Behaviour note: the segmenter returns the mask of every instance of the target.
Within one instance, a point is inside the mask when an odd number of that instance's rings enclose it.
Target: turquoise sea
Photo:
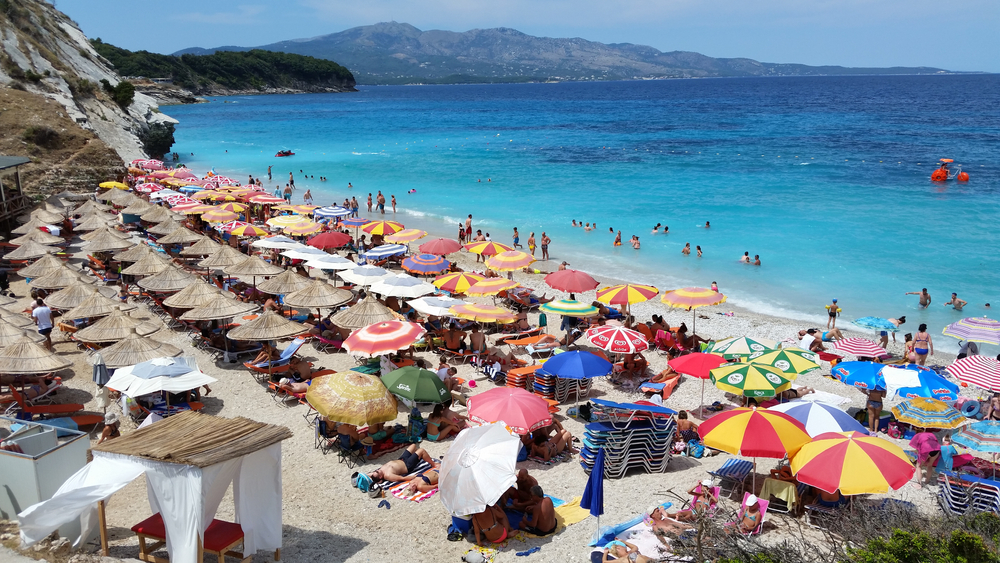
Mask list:
[[[275,183],[295,173],[297,202],[308,186],[318,203],[331,204],[355,195],[363,205],[368,192],[396,195],[400,222],[451,237],[466,214],[495,240],[509,243],[515,226],[525,242],[530,232],[550,234],[552,258],[588,271],[668,288],[717,282],[733,303],[766,313],[823,321],[825,304],[838,297],[846,318],[907,315],[908,330],[925,321],[934,333],[963,316],[987,314],[985,302],[1000,307],[997,218],[1000,214],[1000,75],[953,75],[945,76],[771,78],[503,85],[363,87],[351,94],[247,96],[211,99],[212,103],[162,108],[179,121],[174,149],[199,174],[213,169],[237,178],[264,176],[272,164]],[[928,178],[941,157],[954,158],[972,178],[968,183],[933,183]],[[902,294],[927,286],[935,302],[929,310],[918,310],[916,297]],[[962,314],[942,305],[953,291],[970,303]],[[738,263],[744,251],[761,256],[761,268]],[[703,247],[703,258],[680,254],[687,242]],[[626,245],[614,249],[608,229],[621,230]],[[599,224],[593,233],[570,226],[573,219]],[[669,234],[649,234],[657,222],[669,226]],[[283,147],[296,151],[292,158],[273,157]],[[640,236],[640,251],[626,243],[632,235]]]

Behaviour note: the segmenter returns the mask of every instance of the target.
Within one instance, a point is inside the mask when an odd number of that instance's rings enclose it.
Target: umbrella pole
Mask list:
[[[697,334],[696,333],[696,309],[692,308],[692,336]]]
[[[704,395],[705,383],[705,379],[702,379],[701,392],[700,409],[701,417],[704,421]]]

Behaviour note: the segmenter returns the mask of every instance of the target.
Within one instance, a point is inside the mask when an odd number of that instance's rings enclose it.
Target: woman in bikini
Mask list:
[[[676,422],[679,435],[687,442],[692,440],[700,442],[701,438],[698,432],[698,424],[688,419],[688,411],[682,410],[678,412]]]
[[[914,338],[914,351],[917,357],[917,363],[920,365],[924,365],[928,355],[933,355],[934,351],[932,339],[930,334],[926,332],[927,328],[927,324],[920,324],[917,332]]]
[[[738,524],[740,531],[744,534],[748,534],[754,531],[760,524],[761,514],[757,495],[750,494],[747,499],[745,504],[738,516]]]
[[[486,540],[495,544],[499,544],[504,542],[512,531],[510,524],[504,511],[498,505],[492,505],[487,507],[485,511],[472,516],[472,523],[477,545],[483,546],[483,536]]]
[[[603,563],[648,563],[652,561],[650,558],[641,554],[636,546],[628,542],[624,542],[619,540],[614,540],[605,546],[603,558]]]
[[[564,434],[558,434],[549,440],[546,434],[542,432],[536,432],[532,440],[530,448],[530,455],[541,458],[546,461],[566,450],[567,446]]]
[[[693,502],[690,509],[682,510],[672,513],[667,513],[667,517],[679,522],[694,522],[697,518],[706,514],[713,504],[718,503],[718,498],[712,490],[714,483],[710,480],[705,480],[692,487],[687,493],[693,496]]]
[[[405,490],[405,494],[410,495],[417,493],[427,493],[437,488],[439,477],[439,469],[433,468],[425,471],[412,480]]]
[[[878,426],[878,422],[881,416],[883,405],[883,400],[886,395],[886,390],[875,390],[868,391],[868,399],[866,405],[869,417],[869,430],[872,436],[877,435]]]
[[[431,414],[427,421],[427,439],[430,441],[439,441],[459,432],[459,428],[452,423],[444,414],[445,406],[441,404],[436,404]]]
[[[994,393],[987,405],[986,420],[1000,420],[1000,393]]]

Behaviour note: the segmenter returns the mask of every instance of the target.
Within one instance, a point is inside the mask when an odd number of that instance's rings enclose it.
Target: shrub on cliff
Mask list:
[[[113,87],[107,79],[102,79],[101,83],[104,90],[116,103],[123,110],[127,109],[131,104],[134,98],[135,88],[130,82],[123,80]]]
[[[27,128],[22,135],[22,139],[37,146],[52,149],[58,147],[60,140],[58,132],[47,126],[33,126]]]
[[[139,137],[143,144],[143,148],[151,157],[160,158],[164,155],[169,152],[174,142],[174,125],[171,123],[155,123],[150,125],[148,129],[140,134]]]

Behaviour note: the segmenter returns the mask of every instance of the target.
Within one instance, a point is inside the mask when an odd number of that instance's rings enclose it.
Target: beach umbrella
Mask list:
[[[603,486],[605,457],[604,448],[598,448],[594,463],[587,481],[580,503],[581,508],[589,510],[590,514],[597,518],[597,530],[600,530],[599,518],[604,512],[604,490]]]
[[[114,181],[107,181],[99,184],[99,188],[111,189],[126,190],[130,189],[128,185],[120,182]]]
[[[401,266],[405,271],[418,275],[425,275],[438,274],[446,272],[450,269],[451,263],[440,256],[432,254],[422,254],[408,256],[402,261]]]
[[[379,220],[381,221],[372,221],[367,223],[361,227],[363,231],[372,235],[382,236],[389,235],[402,231],[405,228],[403,224],[393,221]]]
[[[90,215],[78,222],[73,227],[73,232],[77,233],[87,231],[92,231],[106,227],[111,222],[111,216],[106,216]]]
[[[311,259],[305,261],[305,266],[325,270],[344,270],[356,268],[359,265],[338,255],[329,255],[325,256],[317,256]]]
[[[235,226],[228,231],[231,235],[239,237],[264,236],[270,233],[267,230],[255,225],[247,224],[248,225]]]
[[[552,288],[570,293],[581,293],[595,289],[600,284],[595,280],[590,275],[580,271],[568,269],[547,274],[544,281]]]
[[[227,192],[219,192],[210,196],[208,199],[214,202],[237,202],[240,198],[235,194]]]
[[[217,380],[198,369],[193,358],[157,358],[148,361],[116,370],[106,386],[129,397],[137,397],[153,393],[180,393],[215,383]]]
[[[111,287],[102,287],[84,284],[72,284],[61,290],[52,293],[43,300],[49,307],[66,311],[77,307],[83,304],[95,295],[98,295],[103,298],[114,297],[117,293],[115,289]]]
[[[472,285],[487,278],[482,275],[464,272],[455,272],[441,275],[436,277],[432,284],[439,288],[450,293],[464,294]]]
[[[840,362],[831,369],[831,376],[845,384],[853,386],[866,391],[875,390],[886,390],[885,382],[881,372],[883,365],[872,362],[864,361],[856,361],[852,362]]]
[[[734,363],[736,364],[727,364],[711,370],[711,381],[721,390],[744,396],[757,398],[772,397],[783,391],[791,388],[791,382],[797,374],[788,374],[775,367],[759,364]]]
[[[661,298],[661,302],[672,308],[680,308],[692,311],[692,333],[695,333],[696,321],[695,309],[705,306],[710,306],[720,304],[727,300],[726,296],[718,292],[708,288],[692,287],[688,287],[665,292]]]
[[[369,286],[379,281],[392,275],[384,269],[374,266],[361,266],[340,272],[341,278],[350,283],[360,286]]]
[[[147,232],[158,235],[166,235],[178,229],[183,227],[183,224],[179,221],[172,219],[158,224],[148,229]]]
[[[490,296],[499,294],[501,292],[520,286],[517,282],[503,278],[486,278],[477,282],[473,285],[466,289],[465,294],[472,296]]]
[[[452,239],[438,238],[422,243],[419,247],[420,252],[428,254],[443,256],[461,250],[462,245]]]
[[[318,280],[306,280],[310,283],[292,292],[286,293],[283,302],[286,306],[310,309],[336,308],[352,300],[354,296],[351,292],[341,288],[337,288],[326,282]]]
[[[711,370],[727,363],[725,359],[718,355],[696,352],[689,354],[683,355],[668,361],[668,366],[676,372],[685,375],[698,378],[702,380],[701,400],[700,405],[703,414],[705,380],[711,379]]]
[[[830,432],[858,432],[867,434],[867,429],[851,416],[844,411],[834,406],[817,402],[798,400],[779,404],[768,408],[769,411],[785,413],[803,424],[808,434],[814,438],[822,434]]]
[[[370,287],[370,291],[383,296],[392,296],[404,298],[415,298],[434,293],[437,289],[431,284],[426,282],[405,274],[400,274],[394,277],[388,277],[377,282]]]
[[[235,248],[226,245],[222,245],[211,255],[197,263],[200,267],[218,270],[236,266],[247,260],[247,256]]]
[[[89,233],[80,235],[80,239],[88,242],[121,239],[128,239],[130,235],[116,230],[108,225],[104,225],[104,226]]]
[[[614,365],[607,360],[590,352],[579,350],[574,350],[555,355],[548,359],[536,373],[546,375],[554,376],[565,379],[588,379],[610,375]]]
[[[444,457],[440,467],[439,486],[441,502],[451,515],[460,517],[481,513],[489,506],[495,504],[506,491],[516,483],[516,462],[521,440],[511,434],[503,424],[492,424],[469,429],[460,432]]]
[[[8,346],[0,349],[0,373],[11,375],[28,374],[40,374],[58,371],[72,365],[70,361],[45,348],[28,337],[24,336]]]
[[[184,244],[194,243],[202,239],[203,235],[186,228],[178,229],[163,237],[157,240],[157,243],[161,245]]]
[[[959,386],[949,381],[931,369],[913,364],[900,367],[886,365],[882,368],[881,373],[886,385],[887,390],[895,390],[895,395],[903,399],[922,397],[931,398],[951,403],[959,398]]]
[[[57,213],[46,209],[35,209],[30,214],[18,216],[18,220],[22,222],[28,222],[34,219],[40,220],[46,224],[61,224],[64,219],[62,211]]]
[[[137,215],[142,216],[140,215],[154,210],[154,206],[143,200],[140,199],[133,202],[128,206],[121,210],[120,214]]]
[[[958,410],[939,400],[928,398],[917,398],[904,401],[892,407],[891,411],[897,420],[921,428],[952,429],[960,427],[966,423],[966,419]]]
[[[104,317],[111,314],[116,311],[125,310],[133,310],[137,306],[125,303],[117,299],[108,298],[97,291],[93,291],[90,296],[83,300],[80,304],[65,312],[61,318],[68,321],[83,319]]]
[[[879,317],[867,316],[855,320],[853,323],[857,326],[878,331],[894,332],[898,332],[899,328],[896,324],[892,323],[888,319]]]
[[[776,341],[768,339],[744,337],[735,337],[716,342],[706,351],[709,353],[721,355],[728,360],[739,359],[747,357],[758,352],[769,352],[777,349],[779,345]]]
[[[309,277],[303,276],[293,271],[286,271],[265,281],[260,284],[257,289],[265,293],[276,295],[285,295],[308,287],[314,283]]]
[[[284,202],[284,198],[279,198],[269,194],[263,193],[258,194],[260,195],[253,195],[245,198],[247,201],[263,205],[270,205],[276,203],[280,203]]]
[[[1000,344],[1000,322],[986,317],[969,317],[948,325],[943,330],[944,335],[949,336],[963,340],[997,345]]]
[[[407,366],[392,371],[382,376],[381,380],[390,393],[416,403],[443,403],[451,400],[451,395],[435,372],[419,368],[415,366]]]
[[[991,454],[994,462],[993,473],[993,478],[996,479],[996,457],[1000,450],[1000,422],[989,420],[984,420],[967,425],[951,436],[953,443],[977,451]]]
[[[177,293],[169,296],[163,300],[163,304],[173,308],[190,309],[201,306],[209,302],[217,295],[222,294],[227,297],[233,297],[232,292],[224,291],[215,286],[198,279]]]
[[[89,254],[93,254],[112,251],[128,249],[136,245],[136,243],[126,238],[120,238],[114,235],[107,235],[90,240],[81,246]]]
[[[302,236],[316,233],[322,230],[323,226],[318,223],[300,220],[292,225],[284,226],[281,229],[287,234],[295,236]]]
[[[73,216],[82,215],[92,211],[101,212],[111,211],[112,207],[107,205],[101,204],[93,200],[88,200],[75,208],[72,212]]]
[[[573,300],[555,300],[542,304],[538,309],[547,313],[570,317],[575,317],[580,318],[594,316],[598,315],[599,311],[597,308],[591,305]]]
[[[145,244],[139,244],[131,248],[118,252],[113,255],[113,259],[122,262],[128,262],[133,263],[141,261],[144,258],[156,252],[153,248]]]
[[[275,235],[260,239],[251,243],[251,246],[255,248],[265,248],[274,249],[272,248],[287,249],[299,248],[303,245],[301,243],[283,235]]]
[[[404,244],[418,240],[427,235],[427,232],[419,229],[405,229],[384,237],[387,242],[394,243],[400,243]]]
[[[215,206],[208,204],[181,204],[172,206],[172,210],[175,212],[187,215],[201,215],[215,210]]]
[[[0,307],[0,319],[19,328],[34,327],[35,325],[34,321],[22,314],[10,310],[4,307]]]
[[[121,274],[135,276],[147,276],[157,274],[171,267],[172,263],[166,258],[162,257],[154,252],[148,254],[129,266],[121,270]]]
[[[278,227],[282,228],[291,226],[304,221],[302,218],[296,215],[280,215],[266,220],[266,224],[273,227]]]
[[[312,379],[306,395],[307,402],[321,415],[331,421],[359,426],[390,422],[397,417],[397,401],[377,376],[349,370],[342,372],[320,376]]]
[[[603,303],[611,305],[622,305],[627,308],[630,304],[645,302],[657,295],[659,291],[656,287],[647,285],[629,284],[621,284],[599,289],[596,293],[597,300]]]
[[[470,303],[452,306],[449,310],[451,316],[479,322],[495,322],[503,324],[508,324],[516,321],[516,315],[508,310],[497,306],[485,305]]]
[[[954,376],[965,386],[971,384],[991,391],[1000,390],[1000,362],[993,358],[979,355],[971,355],[957,360],[947,368],[948,373]]]
[[[844,495],[879,494],[898,489],[907,483],[913,476],[915,469],[902,448],[882,438],[874,437],[863,431],[847,431],[843,432],[830,432],[818,435],[809,443],[804,445],[790,460],[791,469],[798,482],[807,484],[832,494],[838,490]]]
[[[352,355],[370,357],[392,354],[399,350],[408,348],[425,334],[426,330],[418,324],[404,321],[393,320],[370,325],[354,331],[343,343],[343,348]]]
[[[220,244],[208,237],[204,237],[192,245],[181,250],[179,254],[182,256],[209,256],[215,253],[221,246]]]
[[[253,277],[255,286],[255,277],[274,276],[284,272],[283,268],[266,262],[258,256],[248,256],[240,263],[223,268],[224,274],[240,277]]]
[[[134,327],[126,338],[100,351],[107,367],[116,368],[133,365],[156,358],[177,356],[182,351],[175,346],[159,340],[140,336]]]
[[[512,432],[523,435],[552,424],[552,417],[545,399],[521,388],[513,387],[497,387],[472,396],[468,400],[468,416],[470,420],[479,424],[504,423]]]
[[[227,338],[239,341],[266,341],[298,336],[308,332],[308,326],[292,321],[273,311],[265,311],[257,318],[228,331]]]
[[[536,261],[532,255],[521,251],[513,250],[499,253],[487,259],[486,264],[488,268],[498,271],[515,271],[520,270],[530,265]]]
[[[40,277],[32,279],[28,284],[29,287],[41,289],[52,290],[67,288],[75,285],[92,286],[93,280],[87,278],[63,265],[61,268]]]
[[[342,207],[336,206],[327,206],[318,208],[313,211],[313,216],[316,218],[330,218],[347,216],[351,214],[351,211]]]
[[[180,318],[185,321],[200,321],[229,319],[250,313],[258,309],[257,304],[242,302],[217,292],[202,300],[201,304],[183,313]]]
[[[215,208],[202,214],[201,220],[212,223],[220,223],[235,220],[239,218],[239,214],[231,211],[222,210],[222,209]]]
[[[512,247],[499,243],[491,241],[479,241],[466,244],[464,248],[471,253],[483,256],[492,256],[503,252],[515,250]]]
[[[450,316],[450,307],[466,303],[460,300],[442,296],[429,296],[408,301],[408,304],[420,313],[431,316],[440,317],[445,317]]]
[[[172,266],[157,274],[142,279],[137,282],[138,286],[149,291],[160,292],[175,292],[183,289],[193,282],[196,278],[191,274],[179,268]]]
[[[74,338],[83,342],[91,343],[118,342],[128,337],[134,330],[140,337],[145,337],[158,331],[162,327],[151,322],[131,317],[125,314],[122,310],[118,309],[93,324],[74,333]]]
[[[47,232],[36,229],[24,235],[15,238],[8,241],[12,245],[22,245],[29,241],[32,241],[44,245],[52,245],[65,242],[63,238],[51,234]]]
[[[373,294],[369,293],[364,299],[347,309],[336,313],[332,318],[333,323],[339,327],[354,330],[363,328],[370,325],[396,319],[396,315],[384,305],[375,300]]]
[[[307,243],[311,247],[322,249],[333,248],[338,248],[347,244],[351,241],[351,237],[345,233],[334,231],[329,231],[317,235],[310,238]]]
[[[29,221],[18,227],[11,230],[10,233],[22,235],[41,228],[41,227],[45,227],[51,223],[43,221],[37,217],[31,216]]]
[[[603,350],[618,354],[633,354],[648,349],[649,344],[644,335],[636,331],[619,326],[594,326],[586,331],[585,337],[590,343]]]
[[[769,365],[779,369],[785,373],[803,375],[821,370],[818,355],[801,349],[781,349],[783,350],[763,351],[755,352],[747,357],[748,363]]]
[[[888,354],[886,350],[871,340],[862,338],[852,337],[839,340],[833,343],[833,347],[839,351],[861,357],[880,357]]]
[[[377,260],[407,253],[407,246],[399,244],[384,244],[373,248],[363,253],[362,256],[369,260]]]
[[[18,275],[25,278],[34,278],[42,276],[58,269],[63,266],[63,262],[57,257],[48,252],[36,260],[30,265],[17,271]]]
[[[2,259],[9,260],[25,260],[39,258],[49,254],[61,252],[63,250],[58,248],[44,245],[29,240],[23,243],[14,250],[4,255]]]
[[[41,342],[45,340],[45,336],[33,331],[28,331],[3,320],[0,320],[0,348],[10,346],[22,338],[26,337],[33,342]]]
[[[370,220],[358,217],[343,219],[339,222],[343,225],[349,226],[358,227],[368,224]]]
[[[156,205],[140,215],[140,219],[147,222],[158,223],[172,219],[176,217],[176,215],[164,207]]]

